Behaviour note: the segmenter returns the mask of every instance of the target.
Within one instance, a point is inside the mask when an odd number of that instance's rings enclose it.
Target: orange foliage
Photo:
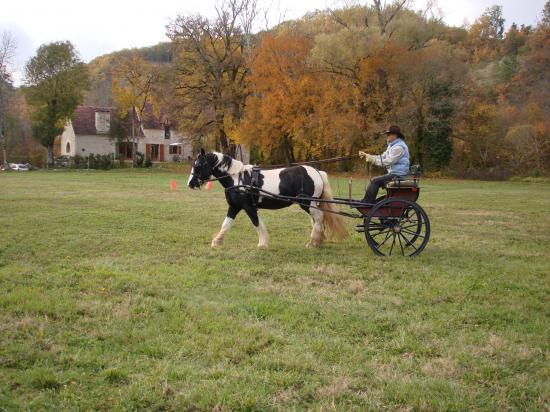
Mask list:
[[[310,65],[309,56],[312,44],[309,38],[295,34],[285,34],[277,37],[266,35],[257,49],[251,69],[252,73],[249,80],[251,95],[247,100],[246,113],[236,132],[238,140],[250,145],[257,145],[265,155],[276,161],[324,157],[351,149],[353,139],[358,135],[357,97],[345,79],[317,70]],[[349,106],[355,106],[355,110],[349,110]]]

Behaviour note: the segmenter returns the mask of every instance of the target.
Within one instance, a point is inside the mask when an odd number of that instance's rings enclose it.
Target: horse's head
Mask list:
[[[202,148],[194,163],[188,183],[189,188],[194,189],[200,188],[200,186],[208,180],[212,175],[213,170],[214,166],[205,152]]]

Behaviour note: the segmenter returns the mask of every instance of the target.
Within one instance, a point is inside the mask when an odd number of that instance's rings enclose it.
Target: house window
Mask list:
[[[181,155],[182,153],[182,149],[181,145],[170,145],[169,148],[169,154],[174,155]]]
[[[165,139],[170,139],[171,137],[171,132],[170,127],[169,125],[165,125],[164,128],[164,135]]]
[[[67,142],[66,145],[66,154],[70,154],[70,148],[71,150],[70,143],[71,142]]]
[[[110,129],[110,112],[106,111],[99,111],[95,112],[95,125],[97,133],[108,133]]]
[[[128,142],[120,142],[118,146],[118,153],[120,158],[125,159],[131,159],[133,156],[133,147],[132,143]]]

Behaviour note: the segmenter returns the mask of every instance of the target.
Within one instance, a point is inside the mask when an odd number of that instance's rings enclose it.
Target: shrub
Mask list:
[[[136,153],[136,163],[137,167],[143,167],[144,160],[145,158],[144,154],[138,151]]]
[[[91,154],[85,157],[83,156],[77,155],[73,157],[67,156],[61,156],[55,159],[55,166],[60,168],[83,169],[95,169],[108,170],[114,167],[114,156],[110,154],[103,155],[97,154],[98,155]]]

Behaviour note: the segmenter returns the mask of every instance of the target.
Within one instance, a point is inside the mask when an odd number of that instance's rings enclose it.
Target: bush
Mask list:
[[[469,168],[467,169],[456,170],[454,174],[455,177],[466,179],[489,180],[504,180],[509,179],[511,175],[510,171],[502,168],[491,168],[483,169]]]
[[[144,154],[138,151],[136,153],[136,163],[137,167],[143,167],[144,160],[145,158]]]
[[[97,154],[98,155],[91,154],[88,156],[83,156],[77,155],[73,157],[67,156],[61,156],[55,159],[55,166],[59,168],[82,169],[95,169],[108,170],[113,168],[114,164],[114,156],[110,154],[103,155]]]

